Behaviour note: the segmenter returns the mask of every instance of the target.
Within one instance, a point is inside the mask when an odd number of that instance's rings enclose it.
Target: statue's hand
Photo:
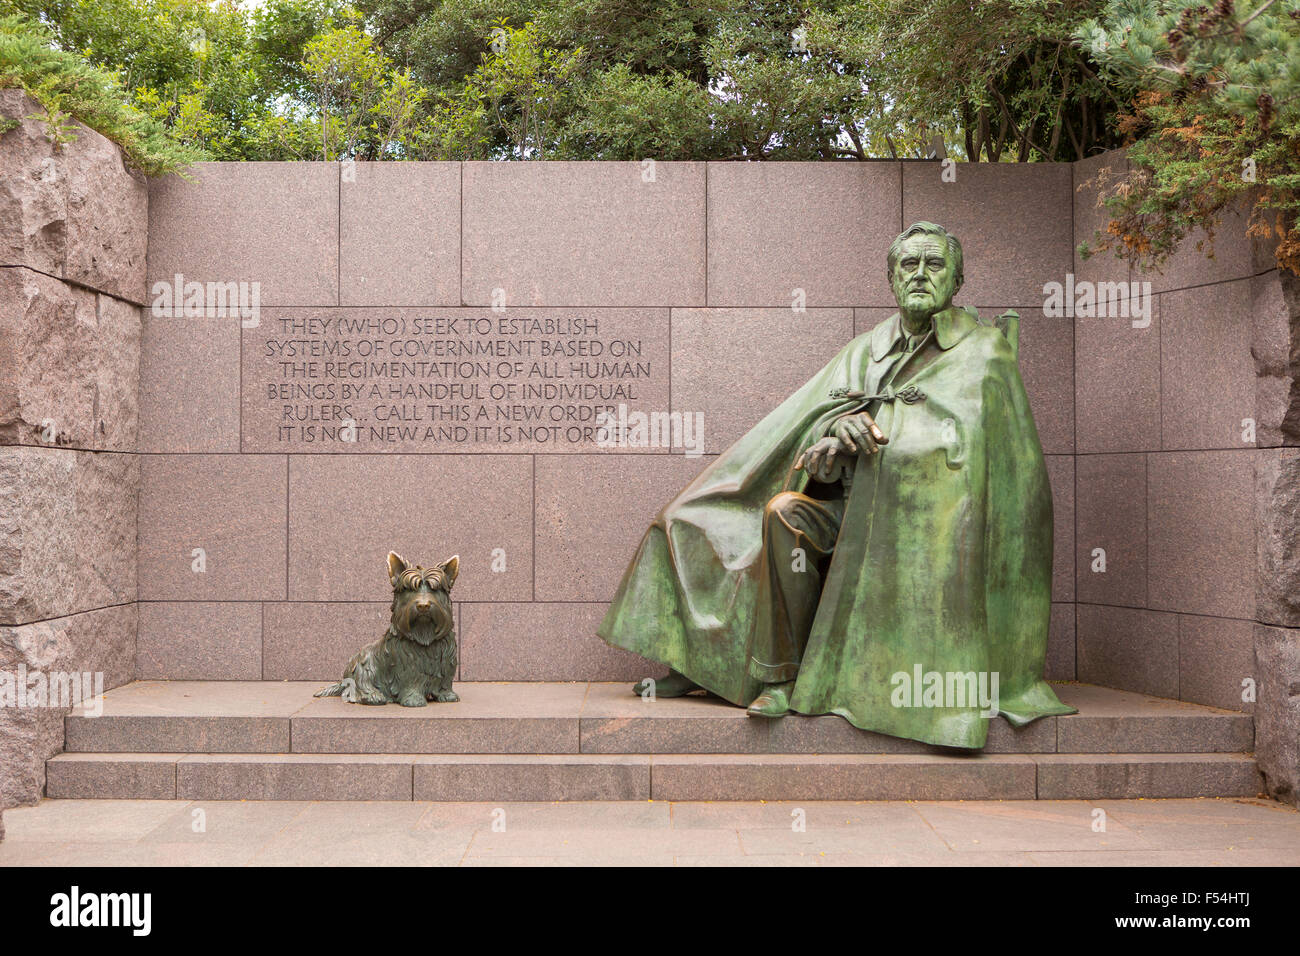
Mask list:
[[[795,470],[806,469],[810,477],[818,482],[829,483],[839,480],[844,469],[851,464],[851,457],[843,443],[837,437],[829,436],[820,440],[806,450],[795,463]]]
[[[872,454],[878,451],[880,446],[888,443],[888,439],[870,415],[864,411],[843,417],[836,422],[832,434],[853,454]]]

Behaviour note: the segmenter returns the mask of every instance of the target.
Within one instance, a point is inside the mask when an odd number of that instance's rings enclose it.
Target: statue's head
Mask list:
[[[911,225],[891,243],[887,259],[889,279],[900,310],[912,315],[929,316],[946,309],[963,283],[963,257],[960,242],[939,225],[922,221]]]

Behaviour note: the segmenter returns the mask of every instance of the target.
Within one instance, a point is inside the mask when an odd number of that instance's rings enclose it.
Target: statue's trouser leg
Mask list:
[[[820,564],[833,552],[844,512],[844,499],[820,500],[799,493],[783,492],[769,501],[764,513],[763,550],[759,563],[762,576],[759,581],[749,664],[750,675],[767,684],[777,684],[795,680],[819,601],[822,583]]]

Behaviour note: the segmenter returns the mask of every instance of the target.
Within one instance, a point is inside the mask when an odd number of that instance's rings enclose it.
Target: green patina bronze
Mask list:
[[[428,569],[410,563],[393,551],[385,559],[393,596],[389,628],[378,641],[367,646],[351,658],[340,681],[317,692],[314,697],[342,697],[346,702],[373,705],[395,703],[409,707],[424,707],[429,700],[447,704],[461,700],[452,687],[458,660],[450,591],[458,576],[459,559],[456,555]]]
[[[1044,459],[1017,363],[1018,317],[1008,312],[994,325],[983,324],[973,310],[951,304],[964,276],[960,244],[938,225],[918,222],[892,244],[887,268],[900,312],[870,332],[855,338],[818,374],[721,455],[659,513],[643,540],[598,631],[607,642],[667,665],[673,672],[653,685],[657,696],[676,696],[703,688],[761,717],[837,713],[859,728],[950,747],[983,748],[992,713],[1019,727],[1042,716],[1074,713],[1043,680],[1052,578],[1052,501]],[[994,699],[986,711],[976,692],[982,688]]]

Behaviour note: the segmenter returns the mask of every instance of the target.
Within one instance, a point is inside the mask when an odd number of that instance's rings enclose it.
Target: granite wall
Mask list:
[[[1294,803],[1300,793],[1300,534],[1300,299],[1296,280],[1277,271],[1271,256],[1247,235],[1247,215],[1232,214],[1216,230],[1210,259],[1204,232],[1191,237],[1160,273],[1137,273],[1111,257],[1078,262],[1079,279],[1149,283],[1153,298],[1149,327],[1136,327],[1131,318],[1076,318],[1076,667],[1079,680],[1255,714],[1259,762],[1272,794]],[[1095,200],[1110,171],[1123,173],[1124,156],[1112,155],[1076,164],[1075,240],[1086,240],[1104,217]]]
[[[332,679],[352,651],[383,632],[389,607],[384,557],[390,548],[419,561],[461,554],[458,597],[463,680],[634,679],[656,669],[604,645],[593,632],[649,520],[708,461],[817,370],[847,341],[893,313],[884,260],[888,244],[906,223],[927,218],[950,225],[964,241],[969,279],[960,299],[991,315],[1013,306],[1024,316],[1022,361],[1056,492],[1058,541],[1051,674],[1074,677],[1074,323],[1043,315],[1042,283],[1073,268],[1071,166],[961,166],[956,183],[942,182],[938,164],[519,163],[199,166],[194,184],[172,179],[151,182],[149,286],[180,288],[190,282],[259,283],[260,314],[201,319],[145,318],[141,373],[140,621],[138,659],[141,678]],[[548,438],[512,419],[513,439],[499,431],[502,403],[421,399],[411,413],[433,413],[429,405],[488,407],[491,430],[452,413],[395,419],[390,387],[421,382],[625,387],[607,400],[645,410],[703,414],[702,456],[677,447],[601,448],[582,432],[583,401],[518,399],[515,405],[575,418]],[[436,341],[504,342],[489,370],[463,376],[339,376],[345,341],[353,350],[371,336],[407,359]],[[537,353],[521,356],[532,378],[495,363],[529,338],[562,350],[557,375]],[[332,429],[357,415],[361,441],[340,441]],[[344,386],[382,387],[349,405]],[[204,549],[205,571],[193,570],[195,548]],[[584,342],[602,354],[572,357]]]
[[[45,134],[39,105],[17,90],[0,90],[0,116],[19,124],[0,135],[0,674],[8,675],[10,695],[20,675],[38,682],[55,674],[101,673],[106,689],[134,679],[136,666],[137,586],[136,533],[140,462],[136,453],[138,376],[146,252],[147,184],[125,169],[119,150],[97,133],[79,127],[75,141],[56,151]],[[62,748],[64,707],[35,706],[35,696],[0,705],[0,808],[36,801],[44,788],[45,759]]]

